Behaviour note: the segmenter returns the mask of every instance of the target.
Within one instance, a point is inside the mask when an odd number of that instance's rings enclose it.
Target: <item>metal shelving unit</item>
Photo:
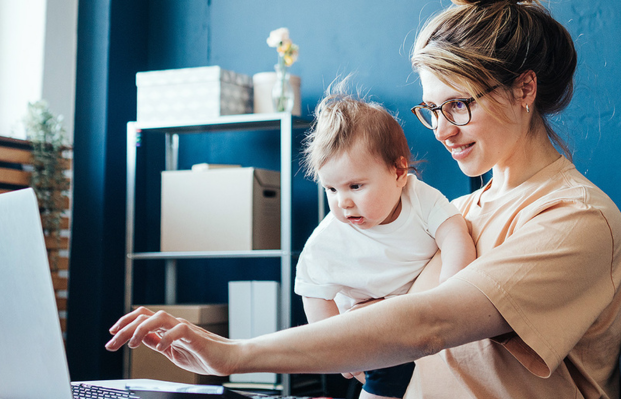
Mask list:
[[[151,123],[131,122],[127,123],[127,185],[125,303],[126,313],[132,310],[133,271],[135,260],[164,260],[166,271],[166,304],[176,303],[176,286],[177,260],[186,259],[229,258],[254,258],[269,257],[281,259],[281,307],[280,322],[281,328],[291,327],[291,320],[292,232],[292,138],[294,129],[307,129],[312,121],[293,116],[289,113],[271,113],[269,114],[249,114],[224,116],[195,123]],[[179,134],[199,134],[233,131],[247,131],[276,130],[280,132],[281,221],[281,250],[170,252],[135,252],[134,247],[136,192],[136,170],[137,148],[141,135],[156,133],[165,133],[165,170],[178,170]],[[282,375],[283,394],[288,395],[290,391],[289,375]],[[129,378],[129,351],[125,350],[124,375]],[[319,215],[323,215],[323,201],[320,201]]]

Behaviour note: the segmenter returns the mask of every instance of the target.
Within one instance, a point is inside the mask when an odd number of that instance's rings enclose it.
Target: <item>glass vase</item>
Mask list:
[[[288,67],[282,62],[275,65],[276,79],[272,92],[272,98],[275,112],[291,112],[294,104],[294,93],[290,81],[290,75],[288,71]]]

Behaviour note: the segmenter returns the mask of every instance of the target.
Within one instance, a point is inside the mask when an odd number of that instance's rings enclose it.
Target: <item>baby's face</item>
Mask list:
[[[356,144],[350,151],[337,155],[330,159],[318,170],[319,180],[325,189],[331,211],[339,221],[350,224],[362,229],[367,229],[382,224],[386,224],[395,220],[399,214],[401,208],[400,197],[407,180],[406,173],[397,171],[396,166],[388,167],[381,158],[371,154],[362,144]]]

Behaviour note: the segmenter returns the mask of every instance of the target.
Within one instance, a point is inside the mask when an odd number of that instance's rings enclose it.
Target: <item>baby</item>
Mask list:
[[[310,323],[336,315],[368,301],[406,294],[414,281],[439,248],[442,260],[441,281],[455,274],[475,259],[476,251],[465,222],[458,210],[437,190],[419,180],[408,171],[414,170],[408,143],[400,125],[382,105],[345,93],[346,79],[330,89],[315,111],[316,120],[305,141],[304,162],[308,175],[319,181],[325,189],[330,211],[306,242],[297,266],[295,292],[303,297],[304,310]],[[412,375],[414,362],[394,367],[362,373],[344,374],[348,378],[354,376],[364,383],[360,398],[402,398]]]

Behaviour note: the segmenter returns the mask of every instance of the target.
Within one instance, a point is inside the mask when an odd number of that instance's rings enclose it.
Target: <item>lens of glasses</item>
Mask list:
[[[454,125],[461,126],[468,124],[471,119],[471,112],[468,104],[474,100],[474,98],[469,99],[459,99],[449,100],[445,102],[439,107],[430,107],[422,105],[415,106],[412,110],[424,126],[430,129],[434,130],[437,128],[438,120],[438,110],[442,113],[449,123]]]
[[[426,127],[430,129],[435,129],[437,126],[437,120],[436,113],[428,108],[420,107],[415,107],[414,109],[415,113],[420,121]]]
[[[449,122],[459,126],[467,124],[470,120],[470,111],[467,102],[459,99],[455,99],[447,102],[442,105],[442,112]]]

